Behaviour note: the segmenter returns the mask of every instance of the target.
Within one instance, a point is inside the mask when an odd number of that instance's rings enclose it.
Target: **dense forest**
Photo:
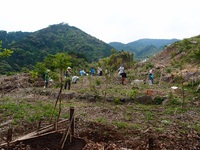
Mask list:
[[[75,55],[75,57],[83,58],[85,60],[89,62],[97,61],[100,59],[111,55],[111,50],[113,47],[96,38],[91,36],[77,28],[63,23],[59,23],[61,24],[51,25],[46,28],[37,31],[32,33],[14,32],[8,33],[5,31],[1,31],[0,40],[3,42],[2,47],[7,48],[15,52],[10,57],[1,59],[0,62],[1,66],[5,66],[0,68],[1,73],[21,71],[22,68],[32,69],[35,64],[44,60],[49,54],[53,55],[59,53],[65,52],[66,53]]]

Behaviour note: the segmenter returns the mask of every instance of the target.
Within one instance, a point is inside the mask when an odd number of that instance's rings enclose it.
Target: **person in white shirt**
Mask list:
[[[155,68],[152,68],[149,72],[149,80],[150,80],[153,85],[154,83],[154,73],[153,75]]]
[[[75,83],[76,84],[79,79],[79,77],[77,76],[73,76],[72,79],[72,83]]]
[[[121,73],[125,72],[124,71],[124,67],[125,66],[121,65],[118,70],[119,71],[118,74],[120,77]]]

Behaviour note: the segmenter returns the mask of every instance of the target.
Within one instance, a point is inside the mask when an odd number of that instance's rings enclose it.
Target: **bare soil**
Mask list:
[[[68,150],[77,150],[81,149],[86,150],[124,150],[128,149],[137,150],[144,150],[149,149],[149,140],[153,138],[153,149],[160,150],[166,149],[171,150],[200,150],[200,134],[199,130],[196,130],[190,126],[193,122],[198,126],[200,122],[199,109],[190,110],[182,114],[175,112],[171,114],[165,114],[165,107],[160,107],[155,105],[154,109],[145,109],[143,110],[123,95],[120,98],[120,105],[109,106],[114,102],[115,98],[107,100],[100,98],[101,102],[93,95],[83,94],[76,89],[82,89],[89,84],[89,81],[84,79],[73,85],[71,91],[63,91],[62,95],[62,99],[68,101],[65,103],[73,103],[78,106],[75,108],[76,116],[75,135],[72,139],[72,143],[70,145],[68,139],[64,149]],[[21,74],[9,78],[5,77],[1,78],[0,82],[1,82],[0,90],[3,98],[8,94],[23,93],[26,91],[29,101],[34,100],[37,96],[37,100],[42,100],[55,99],[59,89],[50,88],[48,89],[43,89],[43,84],[41,80],[34,82],[31,79],[30,75],[26,74]],[[48,135],[13,143],[10,147],[10,149],[52,150],[60,149],[60,141],[62,137],[62,133],[54,133]],[[20,125],[15,127],[13,137],[15,139],[31,132],[36,131],[38,123],[34,122],[31,124],[26,124],[26,126]],[[0,144],[4,143],[7,135],[5,126],[1,126],[1,132]],[[198,103],[189,103],[188,107],[195,105],[195,108],[200,106]],[[127,113],[129,107],[133,109],[128,113],[129,117],[124,117],[123,114]],[[152,113],[154,119],[144,118],[150,113]],[[34,91],[37,87],[39,92],[34,95],[29,91]],[[129,84],[123,88],[131,89],[132,85]],[[6,145],[1,147],[2,150],[7,149]],[[117,121],[123,124],[114,124],[111,122],[116,122]],[[8,120],[2,120],[1,119],[2,123]],[[131,124],[133,126],[127,126],[127,124]],[[167,122],[168,119],[172,122]],[[152,117],[151,115],[146,117]],[[183,124],[184,121],[186,125]]]

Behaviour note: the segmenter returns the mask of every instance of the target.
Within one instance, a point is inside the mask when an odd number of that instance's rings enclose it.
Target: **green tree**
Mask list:
[[[13,51],[5,48],[2,48],[2,41],[0,41],[0,57],[8,57],[12,55]]]
[[[134,62],[134,55],[132,53],[125,51],[116,52],[116,51],[112,49],[112,55],[110,57],[103,59],[102,60],[107,63],[105,65],[110,67],[111,70],[115,70],[119,68],[118,67],[122,64],[126,67],[124,68],[130,68],[131,64],[132,66]],[[104,60],[107,59],[109,60]]]
[[[50,55],[46,58],[45,58],[44,62],[45,66],[53,71],[57,70],[58,69],[59,71],[61,84],[63,82],[64,72],[67,68],[67,67],[71,65],[72,63],[71,64],[72,57],[66,53],[58,53],[55,55]]]

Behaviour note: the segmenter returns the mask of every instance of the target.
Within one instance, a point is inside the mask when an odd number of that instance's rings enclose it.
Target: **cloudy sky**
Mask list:
[[[74,26],[91,35],[107,43],[112,42],[117,42],[128,43],[142,38],[165,39],[177,38],[182,39],[192,37],[200,34],[200,0],[4,0],[1,1],[0,16],[0,30],[4,30],[8,32],[15,31],[27,31],[31,32],[39,30],[53,24],[57,24],[63,22],[67,23],[71,26]]]

